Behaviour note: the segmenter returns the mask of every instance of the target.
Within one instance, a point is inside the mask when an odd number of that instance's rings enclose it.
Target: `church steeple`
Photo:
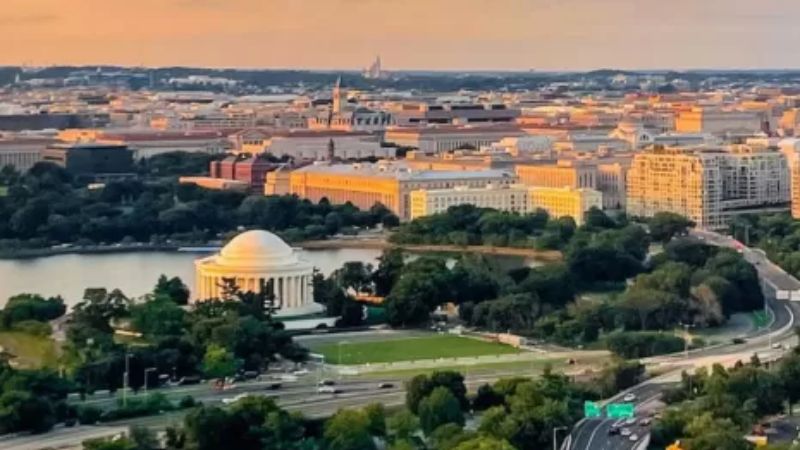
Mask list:
[[[332,98],[333,103],[332,106],[332,112],[336,114],[341,113],[341,77],[338,77],[333,89]]]

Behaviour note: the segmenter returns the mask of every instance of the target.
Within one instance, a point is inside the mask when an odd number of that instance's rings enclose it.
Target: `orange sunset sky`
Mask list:
[[[387,69],[512,69],[677,68],[800,68],[800,0],[0,0],[0,65],[107,64],[156,66],[179,65],[226,67],[356,69],[367,65],[379,53]]]

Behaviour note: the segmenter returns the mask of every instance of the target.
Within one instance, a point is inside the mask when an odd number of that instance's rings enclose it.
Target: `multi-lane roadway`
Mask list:
[[[717,362],[729,366],[740,360],[746,360],[756,352],[762,360],[777,359],[784,350],[798,344],[794,330],[796,318],[800,316],[800,306],[793,302],[777,300],[775,296],[777,290],[794,291],[800,289],[800,282],[771,262],[762,251],[746,247],[729,237],[715,233],[702,231],[693,231],[692,236],[713,245],[737,249],[756,269],[761,280],[770,314],[770,322],[768,326],[749,334],[738,343],[730,342],[689,352],[652,358],[642,361],[651,366],[656,365],[668,371],[663,375],[619,394],[606,402],[619,401],[628,393],[634,393],[637,415],[645,418],[659,405],[658,400],[665,389],[679,381],[681,370],[691,371],[698,367],[706,367]],[[646,448],[649,437],[649,426],[630,425],[631,431],[640,437],[635,442],[624,436],[609,433],[610,428],[616,423],[616,419],[597,418],[581,420],[572,431],[562,447],[569,450],[618,450]]]

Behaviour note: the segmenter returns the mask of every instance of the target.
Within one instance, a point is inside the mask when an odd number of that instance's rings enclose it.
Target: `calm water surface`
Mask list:
[[[173,252],[133,252],[112,254],[71,254],[19,260],[0,260],[0,308],[4,305],[9,297],[21,293],[34,293],[46,296],[61,295],[69,306],[79,302],[86,287],[120,288],[128,297],[137,297],[150,292],[161,274],[180,277],[191,289],[194,285],[194,261],[207,253]],[[375,249],[325,249],[321,250],[301,250],[301,256],[327,275],[349,260],[375,264],[382,251]],[[507,269],[535,263],[518,257],[492,257],[498,266]]]

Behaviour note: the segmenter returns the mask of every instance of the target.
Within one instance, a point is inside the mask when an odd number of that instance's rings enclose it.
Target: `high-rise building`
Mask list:
[[[635,155],[627,177],[627,211],[631,216],[650,217],[661,211],[678,213],[692,220],[700,227],[712,229],[724,229],[735,215],[787,210],[790,199],[790,179],[786,158],[774,148],[741,145],[717,149],[655,149]]]
[[[800,219],[800,139],[784,139],[779,144],[781,151],[786,158],[790,177],[790,183],[791,213],[793,218]]]

